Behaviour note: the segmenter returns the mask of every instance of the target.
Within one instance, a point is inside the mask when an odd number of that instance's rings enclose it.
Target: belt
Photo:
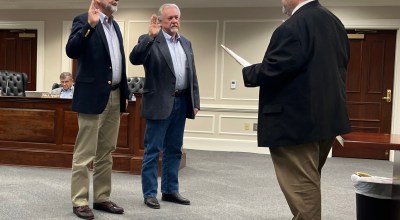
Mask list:
[[[120,84],[116,84],[111,86],[111,90],[115,90],[119,88],[120,86]]]
[[[188,89],[184,89],[186,90],[175,90],[172,94],[172,96],[176,97],[180,97],[185,96],[188,94]]]

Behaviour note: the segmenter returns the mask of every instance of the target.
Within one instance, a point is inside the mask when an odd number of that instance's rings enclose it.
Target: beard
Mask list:
[[[117,5],[113,5],[107,2],[105,1],[107,0],[101,0],[101,4],[103,5],[106,10],[112,13],[115,13],[118,9]],[[118,5],[118,2],[117,3]]]
[[[179,32],[179,28],[176,26],[172,27],[171,26],[170,31],[173,33],[178,33]]]
[[[282,6],[282,13],[286,15],[291,16],[292,14],[291,10],[286,6]]]

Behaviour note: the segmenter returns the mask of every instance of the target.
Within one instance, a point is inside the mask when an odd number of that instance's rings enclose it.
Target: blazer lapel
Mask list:
[[[104,32],[103,26],[101,22],[102,21],[99,21],[96,27],[96,29],[98,32],[101,38],[104,45],[109,56],[109,58],[110,56],[111,58],[110,53],[108,46],[107,39]]]
[[[181,44],[184,51],[186,55],[187,59],[188,70],[187,73],[189,77],[190,86],[191,84],[192,86],[193,78],[193,62],[192,57],[193,59],[193,53],[191,48],[188,42],[185,38],[181,36]]]
[[[187,40],[183,37],[181,35],[181,45],[185,52],[187,59],[188,66],[190,70],[191,73],[193,61],[192,60],[192,50],[189,45]]]
[[[125,54],[123,45],[123,41],[121,32],[119,26],[116,21],[113,20],[113,24],[119,41],[120,49],[122,60],[123,64],[122,62],[122,68],[124,71],[125,67],[125,58],[124,54]]]
[[[168,66],[173,74],[175,75],[174,69],[173,66],[172,58],[170,54],[168,46],[165,38],[161,31],[160,32],[156,38],[158,44],[157,44],[168,65]]]

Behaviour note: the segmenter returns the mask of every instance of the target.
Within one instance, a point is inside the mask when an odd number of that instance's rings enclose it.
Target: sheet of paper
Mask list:
[[[344,138],[343,140],[342,136],[338,135],[337,137],[336,135],[336,138],[343,148],[344,144]]]
[[[252,64],[247,61],[228,48],[221,44],[221,47],[229,54],[241,65],[244,67],[246,67],[252,65]]]

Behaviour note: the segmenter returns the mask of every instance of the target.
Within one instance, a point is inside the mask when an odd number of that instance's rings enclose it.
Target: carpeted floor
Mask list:
[[[186,206],[163,202],[158,194],[161,207],[158,211],[144,206],[141,191],[140,176],[120,173],[113,173],[113,190],[111,199],[125,209],[125,213],[121,215],[114,215],[94,210],[95,219],[131,219],[188,220],[205,220],[209,219],[228,220],[250,219],[287,220],[291,219],[291,213],[281,192],[276,179],[271,159],[269,155],[245,153],[187,150],[187,165],[180,173],[180,193],[191,200],[191,206]],[[72,208],[70,200],[70,170],[11,166],[0,166],[0,220],[78,219],[72,212]],[[322,203],[323,220],[356,220],[356,213],[355,192],[350,177],[355,171],[362,171],[377,176],[391,177],[393,164],[388,161],[340,158],[329,158],[323,170],[322,185],[323,194]]]

